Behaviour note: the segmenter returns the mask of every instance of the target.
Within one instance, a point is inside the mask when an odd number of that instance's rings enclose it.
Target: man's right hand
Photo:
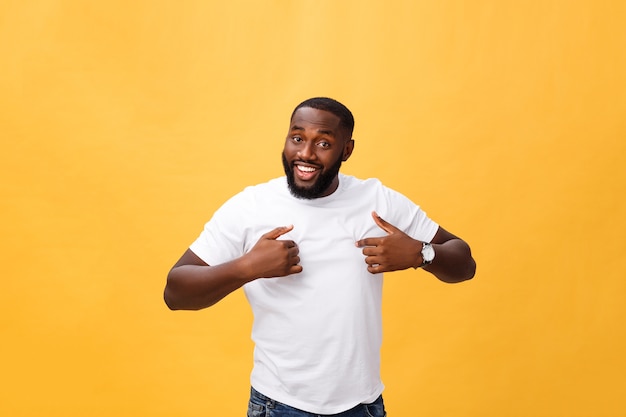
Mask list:
[[[256,278],[266,278],[281,277],[301,272],[303,268],[299,264],[300,260],[299,256],[299,249],[295,241],[278,239],[281,236],[289,232],[293,229],[293,225],[289,226],[278,227],[263,235],[261,237],[250,251],[242,257],[248,271],[250,271],[250,275]]]
[[[298,255],[299,251],[297,244],[291,240],[283,240],[277,239],[292,230],[294,226],[278,227],[263,235],[248,253],[234,260],[217,265],[210,266],[188,248],[168,274],[166,287],[164,293],[165,301],[169,308],[175,310],[183,309],[188,310],[196,310],[208,307],[216,303],[227,295],[249,282],[259,278],[283,277],[301,272],[300,259]]]

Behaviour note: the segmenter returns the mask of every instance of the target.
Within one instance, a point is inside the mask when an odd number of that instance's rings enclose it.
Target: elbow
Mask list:
[[[182,310],[189,310],[196,311],[210,306],[215,303],[206,302],[206,300],[199,298],[192,293],[193,289],[186,286],[184,280],[176,280],[171,273],[168,276],[167,283],[163,293],[163,298],[166,305],[171,311]]]
[[[449,262],[449,267],[444,269],[442,276],[437,277],[442,281],[449,283],[457,283],[473,279],[476,273],[476,263],[473,257],[469,245],[460,239],[455,241],[461,243],[456,254]]]
[[[459,281],[465,281],[473,279],[475,275],[476,271],[476,263],[474,259],[470,257],[470,258],[464,272],[461,277],[462,279]]]
[[[173,278],[171,271],[167,277],[167,282],[163,294],[163,298],[166,305],[170,310],[180,310],[185,309],[181,298],[180,291],[176,290],[177,286],[177,282]]]
[[[459,269],[457,275],[457,279],[453,282],[461,282],[465,281],[470,280],[475,277],[476,269],[476,263],[474,259],[468,245],[467,252],[465,256],[465,262],[462,263],[463,267]]]
[[[442,274],[436,275],[438,279],[446,283],[458,283],[470,280],[475,277],[476,269],[476,264],[473,258],[470,257],[464,266],[455,270],[453,274],[452,272],[446,274]]]
[[[467,262],[465,266],[456,277],[456,280],[451,282],[461,282],[465,281],[470,280],[475,277],[476,269],[476,264],[474,258],[470,257]]]
[[[169,286],[166,286],[163,296],[165,304],[171,310],[178,310],[182,309],[178,302],[177,304],[176,298]]]

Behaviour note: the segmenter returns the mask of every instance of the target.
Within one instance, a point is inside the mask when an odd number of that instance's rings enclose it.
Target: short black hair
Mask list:
[[[343,128],[347,129],[349,133],[349,137],[351,137],[354,129],[354,118],[350,110],[346,106],[334,99],[325,97],[314,97],[316,98],[311,98],[304,101],[297,106],[292,113],[291,118],[292,119],[297,110],[301,108],[312,108],[327,111],[337,116],[340,120],[340,124]]]

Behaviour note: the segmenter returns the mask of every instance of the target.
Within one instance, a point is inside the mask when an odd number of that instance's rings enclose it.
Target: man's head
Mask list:
[[[328,196],[336,190],[338,185],[338,173],[342,163],[350,157],[354,146],[352,135],[354,127],[354,119],[350,111],[342,104],[330,98],[312,98],[301,103],[293,111],[282,157],[290,192],[298,198],[311,199]]]

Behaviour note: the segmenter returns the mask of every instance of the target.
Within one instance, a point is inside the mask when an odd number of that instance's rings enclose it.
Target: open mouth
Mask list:
[[[294,166],[294,171],[297,177],[302,180],[305,181],[311,180],[312,178],[316,176],[316,175],[319,170],[320,169],[312,166],[302,165],[298,164]]]

